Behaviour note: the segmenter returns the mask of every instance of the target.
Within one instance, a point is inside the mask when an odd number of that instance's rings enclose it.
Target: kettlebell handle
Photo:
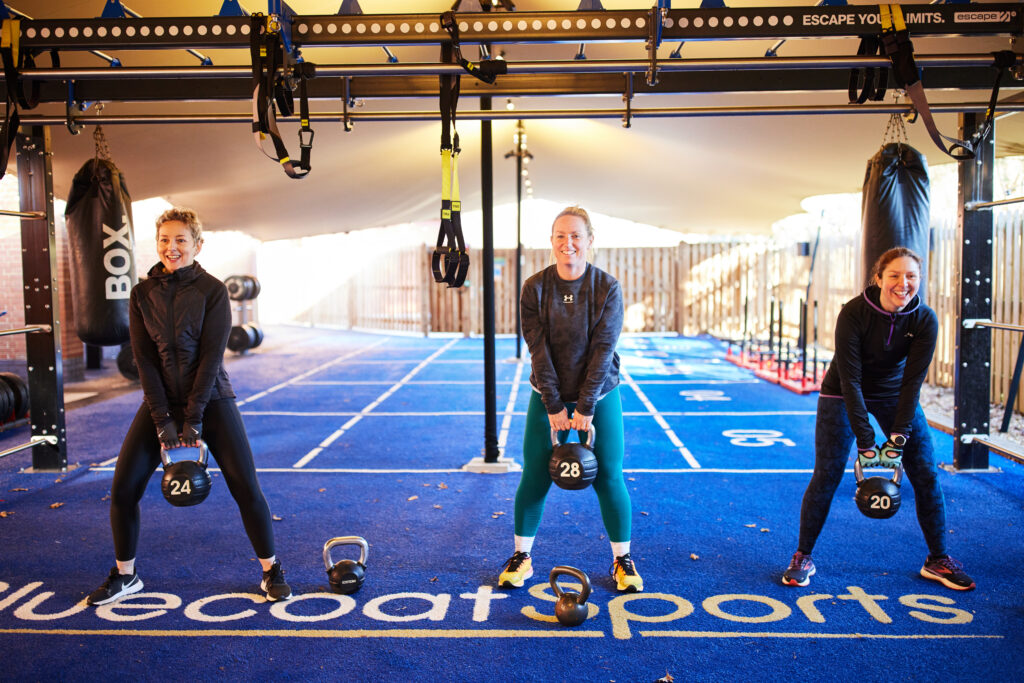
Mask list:
[[[360,557],[358,563],[365,567],[367,562],[368,552],[368,543],[364,538],[356,536],[343,536],[329,539],[325,544],[323,550],[323,557],[325,568],[329,571],[333,568],[335,564],[331,558],[331,549],[337,546],[344,545],[358,545],[360,548]]]
[[[206,467],[208,460],[208,446],[204,440],[200,440],[198,445],[199,455],[197,461],[201,466]],[[161,447],[160,452],[160,459],[165,469],[172,464],[167,449]],[[192,448],[187,446],[182,446],[179,448]],[[175,451],[179,449],[171,449]]]
[[[864,481],[863,469],[858,458],[855,462],[854,467],[855,478],[858,485]],[[899,487],[903,473],[903,467],[901,463],[894,471],[891,480],[891,481]]]
[[[587,441],[584,445],[591,450],[593,450],[596,437],[596,429],[592,423],[587,431],[588,436]],[[559,430],[551,429],[551,441],[553,449],[561,444],[558,439]],[[573,430],[565,430],[569,432]]]
[[[591,585],[588,576],[582,570],[569,566],[556,566],[551,571],[549,581],[556,598],[562,598],[563,592],[557,581],[558,577],[565,575],[572,576],[580,581],[582,588],[577,600],[579,604],[584,604],[589,597],[591,590]]]

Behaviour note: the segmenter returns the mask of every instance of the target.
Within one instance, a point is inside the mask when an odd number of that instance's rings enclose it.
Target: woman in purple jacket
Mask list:
[[[140,525],[139,501],[154,470],[161,464],[160,451],[206,442],[240,511],[244,527],[263,570],[261,586],[269,601],[286,600],[292,595],[275,554],[271,513],[257,479],[252,453],[234,394],[222,361],[231,326],[230,303],[225,286],[194,261],[203,244],[201,225],[195,212],[173,207],[157,218],[157,250],[160,261],[131,292],[129,313],[131,345],[145,396],[120,449],[112,485],[110,516],[114,540],[116,564],[103,584],[87,597],[90,605],[104,605],[144,588],[134,566]]]
[[[976,584],[946,552],[946,521],[943,495],[938,480],[929,427],[919,403],[919,394],[936,346],[938,323],[934,312],[917,297],[922,266],[920,257],[908,248],[898,247],[883,253],[873,268],[874,282],[859,296],[846,303],[838,316],[835,333],[835,355],[823,381],[817,408],[814,473],[803,497],[798,548],[782,578],[783,585],[807,586],[816,569],[810,556],[829,511],[831,502],[842,477],[854,441],[862,467],[895,466],[901,463],[914,489],[916,512],[929,552],[919,575],[955,590],[972,590]],[[873,415],[888,438],[882,446],[877,446],[869,415]]]

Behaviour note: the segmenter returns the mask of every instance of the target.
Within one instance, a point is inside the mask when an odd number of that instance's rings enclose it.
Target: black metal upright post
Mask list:
[[[485,413],[485,434],[484,463],[497,463],[500,454],[498,446],[496,404],[495,298],[494,277],[493,204],[493,178],[492,125],[489,119],[481,122],[481,166],[483,257],[481,271],[481,278],[483,282]],[[491,110],[492,97],[483,95],[480,99],[482,110]]]
[[[966,319],[991,319],[993,218],[991,209],[969,209],[970,202],[991,201],[993,193],[994,133],[976,150],[976,159],[958,163],[958,226],[957,233],[960,250],[957,272],[958,310],[956,332],[954,387],[954,442],[953,463],[955,469],[988,469],[989,455],[987,447],[971,439],[974,435],[987,435],[989,431],[990,411],[991,333],[987,327],[963,326]],[[960,139],[969,139],[978,129],[983,120],[982,114],[960,114]]]
[[[32,449],[32,469],[36,471],[65,471],[67,467],[67,447],[64,402],[60,310],[59,306],[50,135],[48,127],[34,126],[23,128],[28,134],[17,134],[17,162],[21,212],[45,213],[45,219],[21,218],[22,265],[24,292],[25,325],[47,325],[50,331],[26,334],[26,344],[32,437],[57,436],[56,444],[40,443]]]
[[[523,171],[525,143],[523,138],[525,131],[522,119],[517,121],[515,137],[516,172],[516,252],[515,275],[515,288],[514,292],[515,300],[516,338],[516,359],[522,359],[522,335],[521,318],[519,306],[519,299],[522,286],[522,253],[521,228]]]

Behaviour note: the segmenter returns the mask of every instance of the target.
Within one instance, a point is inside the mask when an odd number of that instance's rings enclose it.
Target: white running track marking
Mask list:
[[[687,462],[695,469],[702,467],[689,450],[685,446],[665,420],[663,416],[659,413],[638,385],[624,369],[620,368],[620,375],[629,387],[630,386],[647,409],[649,414],[655,419],[665,432],[668,438],[679,451]]]
[[[324,449],[340,437],[349,429],[411,379],[417,373],[432,361],[456,343],[459,339],[453,339],[423,360],[400,380],[349,420],[345,424],[294,464],[293,468],[298,469],[303,467],[315,458]]]

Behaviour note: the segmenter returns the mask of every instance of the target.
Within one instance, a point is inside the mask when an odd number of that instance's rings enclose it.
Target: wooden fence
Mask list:
[[[811,278],[811,256],[799,255],[796,242],[726,240],[657,248],[611,248],[598,250],[593,263],[618,278],[623,288],[626,330],[640,332],[677,332],[688,335],[706,333],[723,338],[767,337],[770,320],[781,315],[785,339],[795,346],[800,334],[801,300],[818,303],[808,307],[807,336],[828,351],[833,348],[832,326],[842,304],[860,291],[860,243],[857,235],[822,235]],[[303,314],[303,321],[316,325],[367,328],[410,333],[452,332],[475,336],[483,333],[483,274],[479,252],[473,252],[465,288],[452,289],[433,283],[428,262],[432,247],[415,247],[394,253],[367,268]],[[927,300],[940,319],[940,337],[927,381],[936,386],[953,386],[957,292],[955,266],[957,243],[955,223],[934,226]],[[1024,323],[1024,212],[997,210],[993,251],[993,319],[1018,325]],[[494,280],[496,333],[514,334],[519,293],[515,291],[515,250],[495,250]],[[1002,403],[1007,395],[1021,333],[992,331],[992,402]],[[522,280],[550,264],[548,249],[523,250]],[[1017,410],[1024,411],[1023,395],[1017,401]]]
[[[297,321],[316,326],[371,329],[426,334],[433,332],[455,332],[469,336],[483,334],[483,285],[482,264],[479,252],[471,252],[470,269],[464,287],[453,289],[433,282],[430,270],[430,256],[434,247],[415,247],[393,252],[362,269],[355,275],[296,316]],[[595,265],[615,275],[623,287],[627,330],[641,332],[671,332],[676,331],[677,261],[675,248],[621,248],[598,250],[593,259]],[[495,253],[493,277],[495,297],[495,324],[497,334],[515,334],[518,303],[514,272],[516,253],[514,249],[497,249]],[[550,265],[550,249],[523,249],[522,280]]]
[[[679,331],[683,334],[709,333],[722,338],[767,337],[771,302],[776,301],[775,316],[782,310],[784,338],[795,345],[799,334],[801,299],[817,302],[817,321],[815,325],[813,304],[808,311],[808,336],[813,342],[815,326],[820,347],[834,350],[833,324],[843,303],[861,291],[859,236],[821,238],[813,276],[810,280],[810,257],[798,256],[795,243],[732,241],[679,245]],[[933,226],[926,302],[936,311],[941,333],[927,380],[931,385],[953,387],[955,372],[956,317],[958,299],[956,261],[958,246],[955,221]],[[993,320],[1018,325],[1024,324],[1024,213],[1001,210],[996,213],[993,244]],[[992,331],[991,402],[1002,404],[1006,400],[1021,339],[1019,332]],[[1014,409],[1024,413],[1024,395],[1019,395]]]

